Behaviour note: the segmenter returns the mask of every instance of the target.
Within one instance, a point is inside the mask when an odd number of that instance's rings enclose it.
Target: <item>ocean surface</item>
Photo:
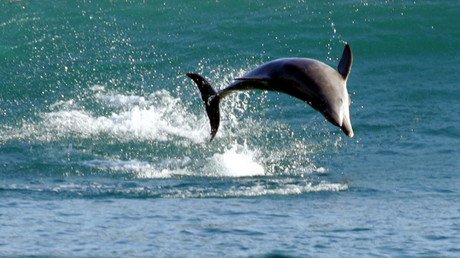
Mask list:
[[[361,256],[422,257],[460,257],[460,34],[460,1],[100,1],[37,1],[5,0],[0,2],[0,256],[111,257],[353,257]],[[222,123],[215,139],[209,143],[210,128],[198,90],[185,73],[196,72],[206,76],[215,88],[224,88],[235,78],[268,61],[283,57],[310,57],[336,67],[345,43],[350,44],[355,56],[348,86],[352,101],[351,114],[355,137],[350,139],[307,104],[281,93],[257,91],[243,92],[228,96],[221,104]]]

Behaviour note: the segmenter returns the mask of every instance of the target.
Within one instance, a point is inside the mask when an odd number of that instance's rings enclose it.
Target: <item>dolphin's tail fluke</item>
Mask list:
[[[193,80],[199,88],[201,95],[202,99],[204,102],[207,114],[210,122],[211,130],[211,137],[210,141],[213,140],[218,130],[220,121],[220,113],[219,109],[220,97],[216,91],[212,87],[208,81],[205,78],[198,74],[192,73],[187,73],[187,76]]]

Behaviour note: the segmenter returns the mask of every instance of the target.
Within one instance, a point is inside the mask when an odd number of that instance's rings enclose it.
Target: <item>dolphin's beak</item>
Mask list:
[[[348,116],[344,116],[342,121],[342,125],[340,127],[345,134],[350,137],[350,138],[354,136],[354,132],[352,127],[350,117]]]
[[[333,110],[328,110],[324,112],[322,112],[326,119],[334,125],[337,126],[350,138],[354,136],[354,133],[352,128],[351,121],[349,114],[349,110],[348,109],[344,111],[346,112],[340,112]]]

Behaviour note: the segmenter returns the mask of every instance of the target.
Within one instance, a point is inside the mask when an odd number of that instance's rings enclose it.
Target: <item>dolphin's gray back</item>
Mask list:
[[[329,100],[324,99],[328,92],[333,92],[336,85],[336,80],[343,80],[340,76],[340,74],[329,66],[319,61],[306,58],[285,58],[275,60],[258,67],[239,78],[233,83],[219,93],[224,96],[233,91],[257,89],[263,90],[283,92],[306,102],[316,109],[321,110],[324,105],[324,102]]]

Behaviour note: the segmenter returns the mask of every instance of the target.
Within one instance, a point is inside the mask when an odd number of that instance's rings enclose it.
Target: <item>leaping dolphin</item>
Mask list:
[[[222,98],[235,91],[258,89],[262,90],[282,92],[299,99],[307,103],[315,109],[322,113],[326,119],[334,125],[340,127],[345,134],[351,138],[354,134],[350,118],[349,108],[351,101],[347,89],[347,81],[352,67],[353,57],[350,46],[346,44],[340,61],[338,67],[337,71],[331,67],[320,61],[307,58],[284,58],[275,60],[264,64],[238,78],[226,88],[219,91],[215,91],[208,81],[203,77],[195,73],[187,73],[187,76],[193,80],[199,88],[211,126],[211,142],[219,129],[220,117],[219,104]]]

